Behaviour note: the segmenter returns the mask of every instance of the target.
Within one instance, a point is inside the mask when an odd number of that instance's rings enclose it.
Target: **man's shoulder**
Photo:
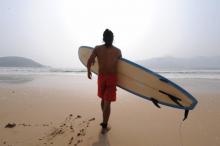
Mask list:
[[[122,56],[122,54],[120,49],[114,46],[113,47],[116,51],[117,57],[118,55],[120,59]]]
[[[102,48],[105,46],[103,45],[98,45],[93,48],[97,49]]]
[[[115,47],[114,47],[117,52],[117,55],[118,53],[121,57],[121,50],[119,48]]]
[[[115,46],[113,46],[111,47],[117,51],[122,51],[120,49]]]
[[[94,51],[97,52],[98,52],[104,47],[102,45],[98,45],[94,47]]]
[[[97,51],[100,50],[107,48],[105,46],[105,45],[98,45],[93,48]],[[120,53],[121,53],[121,50],[115,46],[112,46],[111,49],[112,49]]]

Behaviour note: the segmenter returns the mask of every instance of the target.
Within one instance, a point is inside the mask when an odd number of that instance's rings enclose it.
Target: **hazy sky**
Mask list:
[[[43,64],[58,67],[81,67],[78,57],[78,47],[84,45],[93,47],[102,43],[102,34],[106,27],[113,31],[115,38],[114,44],[122,50],[123,57],[134,61],[148,58],[166,56],[182,57],[203,56],[220,56],[220,0],[110,0],[108,1],[104,0],[0,0],[0,56],[21,56],[31,58]]]

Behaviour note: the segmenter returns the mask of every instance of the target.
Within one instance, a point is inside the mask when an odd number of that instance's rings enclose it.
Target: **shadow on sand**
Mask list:
[[[99,134],[98,141],[95,142],[91,145],[94,146],[110,146],[110,144],[108,138],[108,133],[104,134],[101,134],[101,131]]]

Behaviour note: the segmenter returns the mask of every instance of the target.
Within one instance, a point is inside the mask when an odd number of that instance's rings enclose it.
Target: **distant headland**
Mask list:
[[[33,68],[45,67],[45,66],[37,62],[32,60],[32,59],[22,57],[14,56],[9,56],[5,57],[0,57],[0,67],[35,67]]]
[[[161,69],[220,69],[220,56],[204,57],[206,56],[197,56],[199,57],[185,58],[165,57],[155,58],[150,59],[142,60],[137,61],[137,63],[148,68]]]

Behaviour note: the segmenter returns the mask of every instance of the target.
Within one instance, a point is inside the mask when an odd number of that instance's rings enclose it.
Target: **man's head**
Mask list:
[[[105,42],[105,46],[107,47],[111,47],[113,42],[113,38],[114,38],[112,31],[108,29],[106,29],[103,34],[103,41]]]

